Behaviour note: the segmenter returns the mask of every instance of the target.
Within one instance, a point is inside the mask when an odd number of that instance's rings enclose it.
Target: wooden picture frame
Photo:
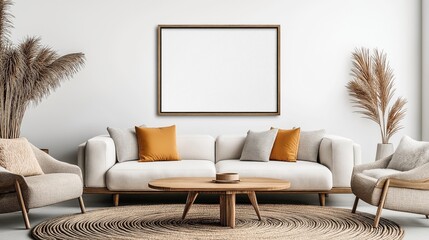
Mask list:
[[[158,114],[165,116],[187,116],[191,115],[222,116],[267,116],[280,115],[280,25],[158,25]]]

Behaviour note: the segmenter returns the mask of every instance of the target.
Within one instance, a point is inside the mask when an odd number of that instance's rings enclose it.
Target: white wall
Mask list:
[[[424,141],[429,141],[429,95],[426,93],[429,93],[429,42],[428,44],[429,38],[429,0],[422,0],[422,14],[421,12],[422,20],[422,63],[422,137]]]
[[[14,40],[30,35],[40,35],[44,43],[63,53],[81,51],[86,54],[87,64],[83,70],[39,105],[29,110],[23,122],[22,135],[38,146],[50,149],[55,157],[71,162],[75,162],[77,145],[93,136],[106,133],[106,126],[129,127],[143,123],[153,126],[177,124],[179,134],[194,133],[217,135],[222,134],[244,134],[248,129],[261,130],[274,126],[285,128],[300,126],[305,130],[325,128],[328,132],[351,138],[362,145],[364,162],[374,161],[376,144],[380,141],[379,131],[376,125],[354,113],[345,86],[350,79],[351,53],[355,48],[361,46],[384,49],[396,76],[397,94],[405,97],[409,100],[407,116],[403,122],[405,128],[391,140],[396,146],[402,134],[421,139],[421,36],[421,0],[269,0],[183,0],[128,0],[124,1],[104,0],[34,0],[29,1],[16,1],[12,11],[15,16],[15,29],[12,34]],[[282,74],[282,108],[280,117],[161,117],[156,115],[156,28],[157,24],[281,24],[282,30],[281,66]]]

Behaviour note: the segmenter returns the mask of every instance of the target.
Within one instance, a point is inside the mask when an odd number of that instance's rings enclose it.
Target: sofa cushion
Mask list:
[[[216,162],[223,160],[234,159],[240,159],[241,154],[244,146],[245,138],[246,140],[246,135],[221,135],[216,138]]]
[[[166,127],[153,128],[139,127],[135,127],[137,138],[139,153],[139,161],[143,162],[158,161],[170,161],[179,160],[180,158],[179,154],[177,150],[176,133],[176,125]]]
[[[213,162],[215,161],[215,140],[212,136],[208,135],[178,135],[177,138],[177,146],[179,154],[182,159],[193,160],[209,160]]]
[[[300,137],[298,150],[298,154],[297,158],[301,160],[306,160],[316,162],[318,161],[318,156],[320,144],[322,140],[325,135],[325,131],[326,130],[322,129],[321,130],[309,131],[301,131],[300,133]]]
[[[291,186],[289,190],[330,190],[332,187],[332,175],[330,170],[326,167],[320,164],[308,161],[286,162],[275,161],[263,162],[248,162],[236,160],[224,160],[216,163],[216,168],[219,173],[232,172],[238,172],[240,177],[259,177],[276,178],[291,181]]]
[[[167,162],[163,161],[147,162],[129,161],[115,164],[106,174],[106,184],[108,189],[114,191],[114,190],[121,191],[156,191],[148,187],[148,183],[152,180],[163,178],[178,177],[211,177],[215,178],[216,170],[214,163],[208,160],[183,160],[181,161],[171,161]]]
[[[124,129],[108,127],[107,130],[110,136],[113,140],[115,144],[116,155],[118,162],[122,162],[132,160],[139,160],[138,151],[138,147],[136,135],[134,128]]]
[[[260,132],[248,131],[245,141],[243,149],[240,160],[257,161],[269,161],[270,156],[273,145],[276,138],[277,133],[278,129],[271,129],[271,130]]]
[[[37,175],[44,174],[40,166],[32,149],[30,144],[26,138],[17,138],[15,139],[0,139],[0,166],[13,173],[20,175],[27,176]]]
[[[278,129],[277,135],[270,156],[270,160],[274,160],[294,162],[296,161],[300,136],[300,128],[289,129]]]
[[[402,171],[407,171],[413,169],[422,165],[429,162],[429,142],[417,141],[408,136],[404,136],[401,140],[389,163],[388,168],[397,170]]]

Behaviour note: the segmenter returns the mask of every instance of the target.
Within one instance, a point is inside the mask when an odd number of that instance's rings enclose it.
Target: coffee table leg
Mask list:
[[[248,195],[250,201],[253,206],[258,217],[259,221],[261,221],[261,218],[259,209],[256,196],[255,192],[249,192]]]
[[[184,211],[182,217],[182,219],[186,219],[185,218],[187,214],[194,202],[198,195],[198,192],[192,192],[192,191],[188,193],[187,199]]]
[[[220,222],[221,226],[226,226],[226,206],[225,208],[226,202],[226,194],[220,194]]]
[[[236,200],[235,193],[227,193],[225,194],[221,194],[220,198],[221,224],[223,226],[227,226],[233,228],[235,227],[235,204]]]

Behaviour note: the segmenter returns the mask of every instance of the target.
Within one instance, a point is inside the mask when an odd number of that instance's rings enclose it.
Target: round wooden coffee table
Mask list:
[[[211,193],[220,194],[220,222],[222,226],[235,227],[235,204],[236,194],[247,194],[255,210],[260,221],[261,219],[255,191],[275,191],[287,189],[290,187],[290,182],[278,179],[266,178],[242,178],[239,183],[212,183],[213,178],[181,177],[183,178],[167,178],[154,180],[149,182],[148,186],[154,189],[166,191],[188,192],[186,204],[182,217],[184,219],[199,193]]]

